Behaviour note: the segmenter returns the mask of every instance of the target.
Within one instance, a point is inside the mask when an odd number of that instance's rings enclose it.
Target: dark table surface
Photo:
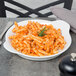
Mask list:
[[[42,62],[32,61],[25,59],[22,58],[17,55],[10,53],[4,49],[3,45],[0,46],[0,76],[59,76],[59,71],[58,66],[59,62],[64,56],[69,55],[73,52],[76,52],[76,34],[72,32],[70,32],[71,34],[72,39],[72,43],[69,49],[64,53],[58,57],[54,59],[47,61]],[[12,21],[17,21],[17,22],[28,19],[30,18],[0,18],[0,35],[1,33],[5,27],[7,23],[7,22]],[[54,20],[56,19],[50,18],[41,18],[44,19],[50,20]],[[5,40],[3,36],[3,38],[3,43]]]

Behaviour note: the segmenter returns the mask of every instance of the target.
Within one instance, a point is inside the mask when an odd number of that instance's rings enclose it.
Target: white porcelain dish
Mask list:
[[[8,30],[5,37],[5,41],[4,44],[3,44],[5,49],[10,52],[18,55],[24,58],[37,61],[42,61],[51,59],[55,58],[60,55],[64,52],[68,50],[67,49],[70,47],[72,40],[69,32],[70,28],[70,25],[64,21],[60,20],[54,21],[50,21],[38,19],[33,19],[30,21],[35,21],[36,23],[36,21],[42,24],[52,24],[54,27],[55,28],[57,29],[60,28],[62,32],[62,36],[63,35],[66,42],[66,44],[63,50],[59,50],[59,53],[58,53],[54,55],[47,56],[37,57],[33,56],[25,55],[17,51],[12,47],[9,39],[7,38],[15,33],[12,32],[12,30],[14,27],[14,25],[10,28]],[[22,21],[17,24],[19,25],[26,25],[28,22],[28,20],[24,20],[26,21]]]

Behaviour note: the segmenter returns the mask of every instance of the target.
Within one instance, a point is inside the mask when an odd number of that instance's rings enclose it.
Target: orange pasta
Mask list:
[[[13,48],[22,53],[27,55],[36,56],[46,56],[53,55],[59,52],[58,51],[58,50],[62,50],[64,47],[66,43],[66,40],[65,42],[64,38],[61,33],[61,29],[59,28],[60,29],[55,29],[51,24],[49,25],[45,24],[41,24],[37,22],[28,21],[28,24],[25,26],[18,26],[17,22],[15,20],[15,26],[12,31],[12,32],[16,34],[12,36],[9,36],[10,41],[12,46],[13,46]]]

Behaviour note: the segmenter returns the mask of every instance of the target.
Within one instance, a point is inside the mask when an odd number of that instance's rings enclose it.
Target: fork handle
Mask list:
[[[0,35],[0,41],[7,30],[13,23],[14,22],[8,22],[5,28],[1,34]]]

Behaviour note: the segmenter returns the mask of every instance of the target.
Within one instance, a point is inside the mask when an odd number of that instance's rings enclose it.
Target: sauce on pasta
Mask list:
[[[23,26],[18,26],[17,22],[14,22],[15,27],[13,28],[12,32],[16,34],[15,35],[9,36],[10,41],[13,48],[22,53],[27,55],[36,56],[44,56],[53,55],[58,53],[58,50],[62,50],[64,47],[66,43],[66,40],[65,42],[64,38],[61,33],[61,29],[56,29],[52,26],[54,25],[49,24],[51,25],[43,24],[41,24],[37,22],[28,21],[28,24]]]

